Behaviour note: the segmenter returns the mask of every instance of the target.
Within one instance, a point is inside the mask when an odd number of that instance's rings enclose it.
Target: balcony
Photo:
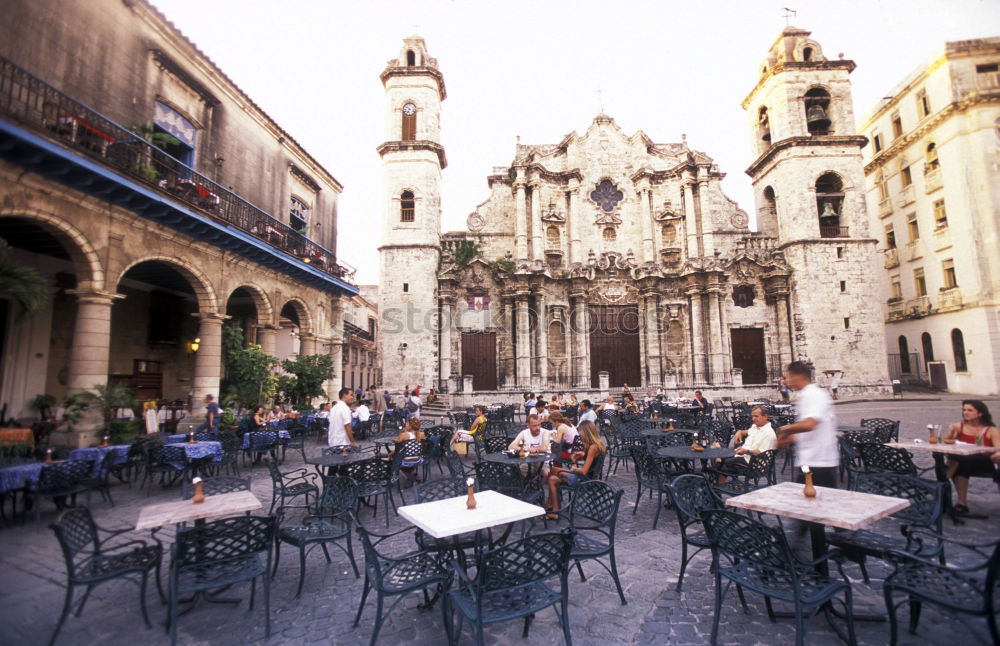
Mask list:
[[[931,239],[932,248],[936,251],[940,251],[952,247],[952,239],[950,233],[950,229],[945,223],[945,226],[941,226],[934,229]]]
[[[879,216],[882,217],[889,215],[893,212],[893,208],[891,198],[887,197],[879,202]]]
[[[930,193],[943,187],[940,168],[929,171],[924,173],[925,192]]]
[[[844,238],[849,237],[849,229],[845,226],[820,226],[820,238]]]
[[[976,75],[977,79],[976,83],[979,90],[984,90],[988,91],[995,90],[1000,90],[1000,72],[989,72],[987,73],[979,73]]]
[[[921,318],[930,314],[931,310],[931,304],[929,296],[925,295],[906,301],[905,312],[905,316],[909,318]]]
[[[891,269],[899,266],[898,250],[895,248],[890,248],[885,251],[884,265],[885,269]]]
[[[954,311],[962,308],[963,304],[961,291],[956,287],[943,289],[939,292],[938,305],[938,312]]]
[[[902,208],[915,201],[915,191],[912,183],[903,188],[897,198],[897,205]]]
[[[923,245],[919,239],[906,244],[904,257],[906,261],[913,261],[922,258],[923,254]]]
[[[312,241],[288,225],[172,157],[139,136],[52,87],[1,57],[0,60],[0,157],[63,184],[131,210],[138,215],[233,252],[323,290],[351,295],[358,292],[352,285],[356,269],[336,259],[335,254]]]
[[[888,320],[889,322],[901,320],[906,318],[906,303],[901,299],[893,301],[891,299],[888,305]]]

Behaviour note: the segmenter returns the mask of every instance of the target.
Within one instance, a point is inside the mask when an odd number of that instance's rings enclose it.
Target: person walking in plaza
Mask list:
[[[946,438],[960,442],[1000,448],[1000,431],[995,425],[988,407],[981,400],[963,400],[962,405],[962,421],[951,424]],[[996,476],[995,462],[1000,463],[1000,450],[991,455],[983,454],[961,456],[957,455],[948,457],[948,478],[953,481],[957,499],[954,509],[957,514],[968,514],[967,498],[970,476]]]
[[[339,390],[339,401],[335,404],[330,412],[328,434],[328,447],[356,447],[357,443],[354,438],[351,423],[351,411],[350,406],[354,400],[354,393],[350,388],[344,387]]]
[[[838,394],[839,384],[840,378],[838,373],[834,372],[831,375],[828,383],[833,400],[838,400]]]
[[[813,481],[816,486],[836,488],[839,457],[836,417],[830,395],[812,381],[811,368],[803,362],[795,361],[787,365],[785,378],[789,387],[797,392],[796,409],[796,422],[782,427],[777,431],[777,447],[782,448],[795,443],[796,480],[801,482],[805,480],[800,468],[808,466],[813,475]]]
[[[200,433],[205,431],[212,432],[216,432],[219,423],[220,409],[218,405],[214,400],[213,394],[206,394],[204,399],[206,406],[206,421],[196,429],[196,433]]]

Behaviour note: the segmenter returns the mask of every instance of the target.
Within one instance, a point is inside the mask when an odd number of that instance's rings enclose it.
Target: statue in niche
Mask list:
[[[738,285],[733,288],[733,302],[736,307],[744,308],[748,308],[754,305],[755,291],[753,285]]]

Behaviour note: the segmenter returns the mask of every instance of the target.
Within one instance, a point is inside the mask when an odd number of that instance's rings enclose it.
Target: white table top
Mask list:
[[[206,496],[204,502],[196,504],[191,500],[183,500],[149,505],[142,508],[136,526],[136,530],[150,529],[166,525],[201,520],[212,517],[229,515],[261,509],[262,505],[251,491],[238,491],[229,493]]]
[[[980,446],[973,444],[961,442],[956,442],[952,444],[921,442],[914,442],[904,442],[888,443],[887,445],[894,448],[902,448],[911,451],[923,451],[957,455],[991,454],[996,451],[1000,450],[996,447],[986,446]]]
[[[759,512],[773,514],[850,530],[858,530],[909,506],[911,502],[905,499],[824,487],[816,487],[817,496],[809,499],[803,495],[804,484],[784,482],[727,499],[725,505]]]
[[[542,515],[545,510],[541,507],[524,502],[492,490],[475,493],[477,508],[472,510],[467,509],[467,495],[424,503],[399,507],[398,511],[401,516],[414,525],[436,538],[443,538],[527,519]]]

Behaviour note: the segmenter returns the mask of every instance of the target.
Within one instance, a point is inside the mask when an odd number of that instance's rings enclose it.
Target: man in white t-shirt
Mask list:
[[[332,447],[357,446],[351,426],[351,414],[350,405],[354,400],[354,395],[352,389],[344,387],[339,390],[339,400],[333,407],[329,415],[328,446]]]
[[[795,443],[796,481],[805,481],[800,467],[808,466],[813,475],[813,482],[817,486],[837,488],[837,471],[840,463],[837,434],[837,422],[830,395],[811,380],[811,367],[798,361],[789,364],[786,370],[786,384],[797,393],[795,406],[796,412],[796,422],[778,429],[778,448]]]
[[[361,423],[369,421],[370,415],[370,409],[362,402],[356,402],[352,407],[353,410],[352,417]]]
[[[591,401],[588,399],[583,399],[580,403],[580,410],[581,412],[579,417],[578,424],[587,421],[597,424],[597,416],[595,411],[593,410]]]
[[[519,433],[509,445],[508,450],[515,451],[519,450],[523,447],[529,454],[544,453],[549,448],[550,440],[550,431],[541,428],[541,421],[537,415],[533,414],[527,416],[527,427]]]

